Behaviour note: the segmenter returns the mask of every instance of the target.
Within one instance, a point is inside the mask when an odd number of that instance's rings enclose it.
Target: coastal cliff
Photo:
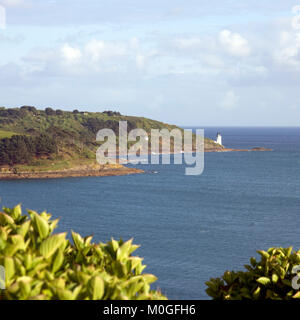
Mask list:
[[[118,112],[111,111],[97,112],[87,112],[54,110],[48,107],[44,110],[39,110],[31,106],[25,106],[18,108],[8,108],[0,107],[0,179],[18,179],[96,176],[121,175],[139,173],[143,170],[128,168],[119,164],[114,166],[108,165],[100,167],[96,161],[96,151],[103,142],[96,142],[96,133],[102,129],[109,129],[115,134],[117,143],[119,139],[119,121],[126,121],[128,133],[134,129],[143,129],[149,137],[146,141],[148,146],[140,153],[150,153],[151,138],[151,129],[165,130],[179,129],[183,134],[183,129],[176,126],[145,118],[122,115]],[[249,150],[240,150],[228,149],[208,138],[204,138],[204,152],[252,151],[268,151],[268,149],[256,148]],[[174,141],[170,139],[170,152],[174,153]],[[131,147],[134,142],[127,142],[127,149]],[[159,142],[160,153],[162,153],[162,141]],[[195,151],[195,140],[191,148]],[[119,151],[117,146],[116,152],[118,156]]]

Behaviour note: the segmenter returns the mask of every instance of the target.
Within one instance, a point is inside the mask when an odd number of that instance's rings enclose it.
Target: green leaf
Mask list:
[[[72,294],[73,296],[74,301],[76,298],[77,300],[77,298],[80,293],[82,289],[82,285],[77,286],[75,289],[74,289]]]
[[[251,257],[250,260],[251,265],[254,267],[255,267],[257,263],[255,258],[253,257]]]
[[[138,292],[141,290],[144,285],[143,282],[139,282],[137,283],[133,283],[129,286],[128,291],[128,295],[134,297],[137,293]]]
[[[25,222],[18,228],[17,233],[24,237],[25,237],[29,229],[30,225],[31,222],[29,220]]]
[[[41,293],[41,290],[44,283],[43,281],[38,281],[35,285],[33,289],[32,289],[30,293],[31,297],[34,297]]]
[[[64,260],[64,256],[62,250],[58,249],[56,253],[54,259],[52,268],[52,272],[55,273],[57,271],[58,271],[62,264]]]
[[[66,233],[61,233],[52,236],[44,240],[41,244],[39,250],[42,255],[46,258],[48,258],[55,253],[55,252],[63,243],[65,241]]]
[[[7,282],[9,282],[13,277],[15,273],[15,266],[13,258],[9,257],[5,257],[4,259],[5,277]]]
[[[8,233],[4,227],[0,227],[0,239],[4,240],[5,241],[7,240],[8,234]]]
[[[33,211],[31,211],[32,215],[34,216],[34,220],[35,226],[41,238],[41,239],[45,239],[49,234],[49,226],[48,221],[44,218],[40,216],[40,215]]]
[[[98,276],[94,276],[90,281],[90,284],[89,284],[92,295],[92,299],[95,300],[99,300],[103,297],[104,291],[104,282],[102,278]]]
[[[81,236],[77,233],[72,230],[71,233],[74,244],[78,250],[79,250],[83,249],[84,245],[84,242]]]
[[[0,225],[4,226],[8,224],[12,224],[13,226],[14,222],[13,218],[8,215],[8,214],[1,212],[0,213]]]
[[[150,284],[156,281],[157,281],[157,277],[151,274],[143,274],[142,277],[144,281],[148,284]]]
[[[141,245],[133,245],[135,244],[131,245],[131,248],[129,250],[129,254],[131,254],[136,250],[141,247],[139,246]]]
[[[20,235],[16,234],[11,236],[10,239],[12,243],[7,245],[4,250],[4,253],[9,256],[13,256],[18,250],[23,250],[25,249],[25,245],[23,237]]]
[[[31,288],[31,284],[32,278],[27,276],[23,276],[18,278],[18,282],[21,290],[22,295],[26,297],[29,295]]]
[[[287,253],[286,253],[288,257],[290,257],[293,247],[292,246],[288,248],[287,249]]]
[[[132,241],[134,239],[131,239],[121,245],[118,249],[117,252],[117,259],[120,260],[121,260],[128,257],[130,253],[129,254],[130,247],[131,249]]]
[[[266,252],[262,250],[258,250],[260,251],[257,251],[261,256],[267,259],[271,256]]]
[[[17,246],[19,249],[23,249],[25,248],[25,244],[24,239],[21,235],[17,234],[16,235],[12,235],[10,238],[13,244]]]
[[[256,281],[261,284],[263,285],[267,285],[271,282],[269,278],[265,277],[261,277],[256,280]]]
[[[132,270],[134,270],[137,266],[141,264],[143,259],[139,257],[130,257],[129,260],[130,258]]]
[[[87,245],[85,246],[90,245],[91,241],[93,238],[93,236],[88,236],[84,238],[84,244]]]
[[[300,299],[300,291],[298,291],[294,296],[293,294],[293,298],[296,299]]]
[[[51,234],[53,231],[56,227],[59,221],[59,219],[55,219],[57,220],[53,220],[51,223],[50,221],[49,228]]]
[[[57,293],[60,300],[73,300],[73,296],[72,292],[66,289],[63,289],[59,288],[58,290],[57,288]]]
[[[29,254],[26,254],[24,257],[24,264],[27,270],[31,268],[32,264],[32,256],[29,252]]]
[[[136,266],[136,275],[138,275],[142,274],[143,271],[146,267],[146,265],[142,265],[142,263]]]
[[[16,220],[21,216],[22,212],[21,206],[19,203],[18,205],[14,207],[11,211],[11,214],[10,214],[13,219]]]
[[[119,247],[119,243],[115,240],[112,238],[111,240],[111,244],[114,251],[115,253]]]
[[[260,294],[261,289],[258,285],[257,289],[253,292],[253,297],[254,299],[258,299]]]
[[[277,274],[275,273],[273,273],[272,276],[272,281],[273,283],[277,283],[277,282],[279,278]]]
[[[7,244],[7,243],[4,239],[0,237],[0,251],[4,250]]]

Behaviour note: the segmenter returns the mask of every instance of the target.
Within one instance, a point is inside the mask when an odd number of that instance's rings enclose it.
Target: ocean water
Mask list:
[[[125,239],[134,238],[134,242],[142,246],[135,253],[142,256],[147,267],[146,271],[155,274],[159,279],[152,288],[159,287],[170,299],[209,299],[205,292],[205,283],[209,278],[222,275],[225,270],[239,270],[249,261],[250,256],[258,256],[255,250],[278,246],[291,246],[300,250],[300,128],[205,128],[205,135],[214,138],[217,131],[222,133],[224,146],[235,148],[268,147],[275,149],[271,152],[244,152],[210,153],[205,154],[205,169],[201,176],[184,176],[184,165],[136,165],[146,170],[145,174],[116,177],[97,177],[18,181],[0,181],[1,206],[13,206],[21,202],[23,207],[40,211],[45,210],[60,218],[58,231],[73,230],[84,235],[94,234],[94,241],[107,241],[112,237]]]

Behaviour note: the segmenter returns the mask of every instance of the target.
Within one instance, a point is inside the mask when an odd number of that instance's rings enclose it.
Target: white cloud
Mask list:
[[[139,39],[136,37],[134,37],[130,39],[129,44],[131,47],[135,49],[138,48],[139,44]]]
[[[84,52],[87,57],[92,59],[92,61],[96,62],[101,60],[119,56],[123,56],[127,54],[127,50],[126,46],[122,43],[118,43],[106,42],[99,40],[93,39],[86,44],[84,48]]]
[[[234,33],[229,30],[222,30],[219,34],[219,41],[224,50],[231,54],[235,56],[241,56],[239,57],[247,56],[250,54],[251,50],[248,41],[239,34],[238,33]]]
[[[27,4],[25,0],[1,0],[0,3],[2,5],[6,7],[25,7]]]
[[[68,44],[64,44],[61,49],[62,56],[64,60],[66,60],[67,63],[71,63],[78,62],[80,59],[82,55],[80,49],[73,47]]]
[[[292,31],[290,32],[286,31],[282,31],[279,36],[279,47],[274,51],[273,56],[274,60],[279,66],[284,67],[298,71],[300,70],[300,32]]]
[[[4,7],[0,6],[0,29],[5,29],[6,27],[6,11]]]
[[[182,37],[180,38],[175,39],[175,46],[180,49],[191,48],[197,47],[197,46],[201,45],[202,42],[200,38],[196,37],[185,37],[187,38]]]
[[[147,50],[142,48],[136,38],[126,41],[112,42],[94,39],[88,41],[79,46],[69,43],[65,43],[58,47],[52,49],[46,48],[36,48],[24,57],[23,61],[32,67],[27,70],[34,70],[49,74],[61,76],[92,76],[105,72],[107,77],[109,73],[134,73],[145,69],[147,61],[155,54],[153,50]]]
[[[227,110],[231,110],[236,108],[238,104],[239,100],[239,96],[236,95],[235,92],[230,90],[226,92],[220,103],[220,107]]]
[[[136,56],[136,63],[137,67],[141,69],[144,68],[145,64],[145,56],[139,53]]]

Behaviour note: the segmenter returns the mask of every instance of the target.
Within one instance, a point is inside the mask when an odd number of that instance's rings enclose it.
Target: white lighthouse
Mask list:
[[[217,134],[215,143],[222,145],[222,137],[220,133],[218,132]]]

